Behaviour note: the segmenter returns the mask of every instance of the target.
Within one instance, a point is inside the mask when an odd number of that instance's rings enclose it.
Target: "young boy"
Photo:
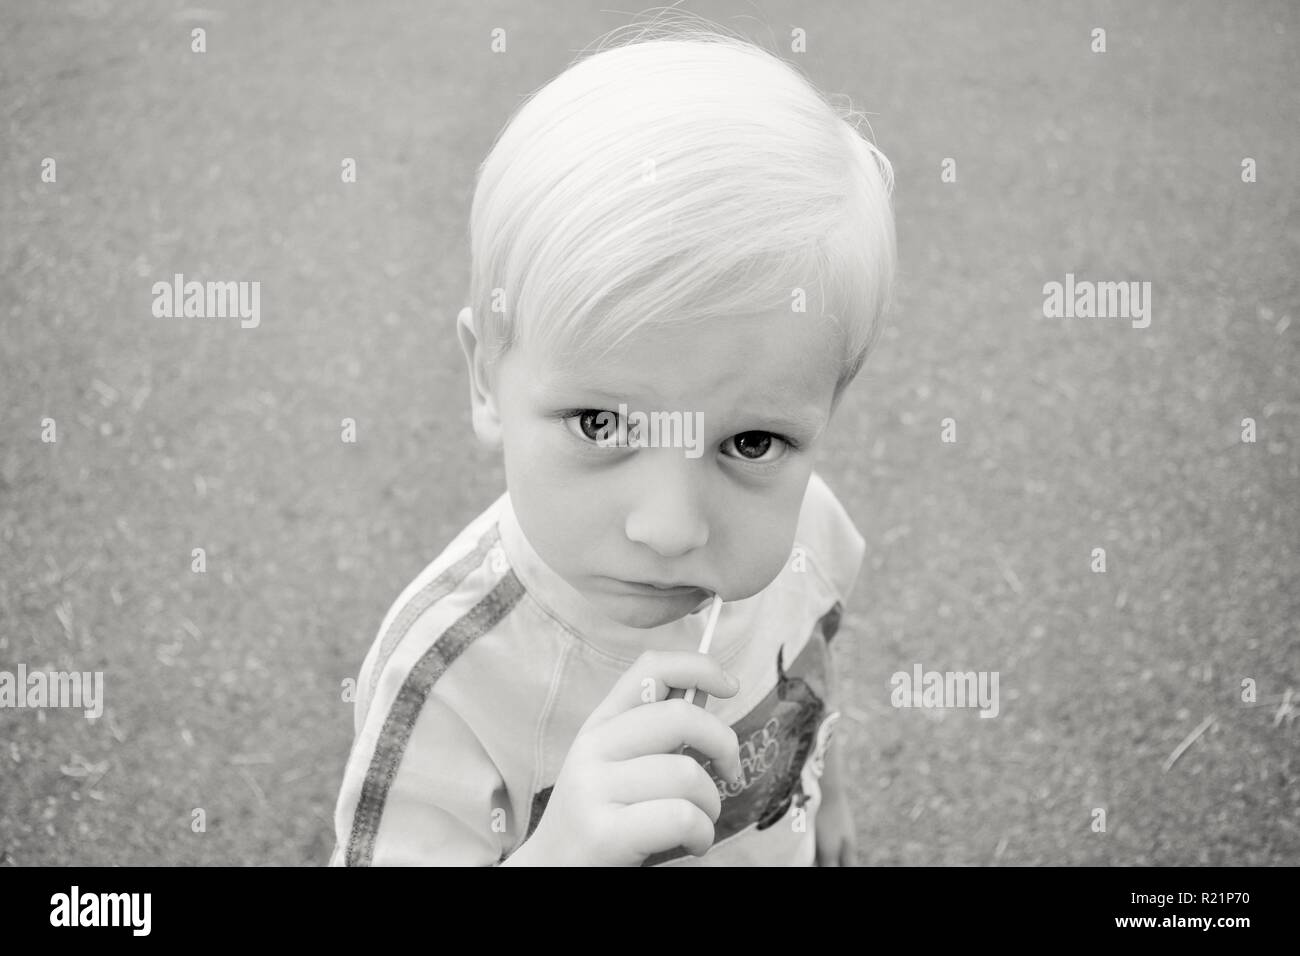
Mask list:
[[[891,165],[795,69],[753,45],[717,34],[648,37],[586,57],[536,93],[513,117],[480,169],[471,215],[472,304],[460,312],[456,331],[468,365],[473,426],[478,438],[503,450],[508,490],[465,529],[393,604],[362,667],[355,716],[356,737],[339,798],[333,864],[596,865],[694,864],[850,865],[855,837],[837,751],[828,747],[837,701],[829,646],[859,569],[865,542],[812,465],[833,410],[875,340],[889,296],[895,262]],[[696,652],[714,594],[723,600],[709,655]],[[699,688],[705,707],[668,697],[673,688]]]

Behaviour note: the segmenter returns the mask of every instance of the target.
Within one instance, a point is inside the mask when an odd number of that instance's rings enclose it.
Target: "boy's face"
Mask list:
[[[728,602],[749,597],[770,584],[788,559],[817,443],[829,421],[841,358],[830,327],[817,315],[777,312],[670,328],[643,328],[625,339],[616,352],[588,365],[556,363],[540,346],[513,347],[488,374],[466,310],[457,329],[470,366],[475,428],[482,440],[503,445],[508,488],[521,529],[545,563],[612,620],[633,627],[656,627],[692,613],[716,591]],[[617,443],[620,427],[635,423],[640,412],[642,429]]]

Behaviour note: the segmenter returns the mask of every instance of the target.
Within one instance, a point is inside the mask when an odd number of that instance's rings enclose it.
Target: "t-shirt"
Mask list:
[[[608,619],[544,562],[524,537],[506,492],[486,509],[405,589],[385,617],[360,671],[355,706],[355,737],[335,812],[336,844],[330,865],[493,865],[504,861],[537,827],[575,734],[617,681],[645,649],[697,650],[708,607],[657,628],[632,628]],[[791,556],[775,579],[760,593],[722,606],[710,653],[742,684],[735,698],[707,700],[707,709],[736,730],[744,772],[740,784],[712,774],[722,800],[713,848],[698,858],[679,847],[648,858],[647,865],[812,865],[821,757],[838,713],[829,648],[861,564],[865,542],[823,479],[812,474],[803,501]]]

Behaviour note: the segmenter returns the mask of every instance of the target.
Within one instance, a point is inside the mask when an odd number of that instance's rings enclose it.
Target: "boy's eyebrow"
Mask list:
[[[780,411],[760,411],[751,413],[766,424],[785,431],[818,436],[825,422],[825,418],[816,410],[810,407],[806,409],[793,408]]]
[[[547,400],[570,401],[572,396],[576,393],[617,401],[627,401],[627,396],[630,391],[644,392],[654,408],[662,404],[661,398],[652,387],[638,385],[631,389],[626,382],[621,383],[599,379],[594,377],[584,377],[580,380],[565,378],[542,380],[538,383],[539,390]]]

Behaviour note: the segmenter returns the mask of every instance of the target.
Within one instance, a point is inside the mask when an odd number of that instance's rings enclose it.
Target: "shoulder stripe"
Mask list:
[[[387,715],[370,762],[355,811],[346,856],[347,866],[370,866],[373,860],[378,832],[388,794],[419,715],[436,682],[473,641],[493,628],[512,610],[524,593],[524,588],[512,570],[508,571],[494,589],[438,637],[407,675]]]
[[[478,541],[473,550],[451,565],[409,599],[387,629],[380,642],[380,647],[371,671],[368,701],[372,701],[381,673],[398,644],[422,614],[440,600],[455,591],[470,573],[481,565],[484,558],[500,539],[498,523],[494,522]]]

